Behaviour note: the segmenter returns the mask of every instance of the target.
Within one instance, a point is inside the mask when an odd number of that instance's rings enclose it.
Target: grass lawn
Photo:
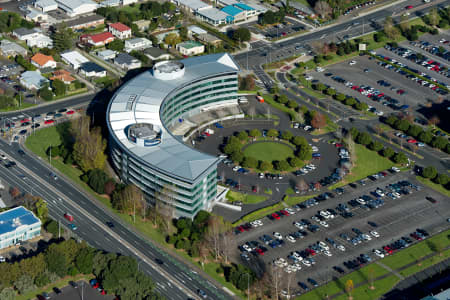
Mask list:
[[[447,196],[448,197],[450,197],[450,191],[448,190],[443,186],[439,184],[437,184],[426,178],[424,178],[420,176],[416,176],[416,179],[422,183],[439,192]]]
[[[246,147],[244,151],[244,155],[255,158],[255,159],[265,161],[284,160],[289,157],[294,157],[293,149],[287,145],[281,143],[271,142],[263,142],[251,144],[247,147]]]
[[[386,158],[379,155],[363,146],[364,145],[355,144],[356,160],[355,166],[352,168],[351,173],[346,176],[344,180],[334,185],[329,187],[330,190],[364,178],[372,174],[391,168],[394,164],[393,162]]]
[[[254,220],[263,218],[269,214],[282,209],[285,207],[280,203],[277,203],[277,204],[260,209],[249,214],[245,216],[239,220],[233,223],[233,225],[237,225],[242,223],[245,222],[249,222]]]
[[[375,290],[370,290],[368,284],[359,287],[354,289],[352,293],[353,299],[361,300],[365,300],[380,299],[381,296],[391,290],[399,281],[398,277],[392,275],[375,282],[374,284]],[[333,299],[341,300],[348,300],[348,295],[344,294],[337,297]]]
[[[382,267],[376,264],[372,264],[344,276],[337,280],[332,281],[326,285],[318,287],[318,288],[295,299],[302,300],[322,300],[326,298],[326,295],[333,295],[340,292],[344,291],[345,284],[348,280],[352,280],[355,287],[357,284],[368,280],[369,269],[372,269],[374,278],[381,276],[388,273],[388,271]],[[357,297],[353,298],[357,300],[361,299]],[[382,286],[375,283],[375,286]],[[371,299],[378,299],[376,298],[368,298]],[[353,291],[356,292],[357,288]]]
[[[20,107],[11,107],[4,109],[0,109],[0,112],[7,112],[19,110],[29,108],[35,106],[36,104],[29,103],[25,102],[24,101]]]
[[[274,100],[272,95],[266,94],[262,95],[262,96],[267,103],[273,107],[288,114],[290,117],[291,121],[297,121],[298,117],[298,114],[293,110],[289,108],[284,105],[279,103]]]
[[[298,204],[305,201],[306,200],[314,197],[318,195],[306,195],[304,196],[292,196],[288,197],[288,199],[283,201],[287,204],[287,205],[292,206],[296,204]]]
[[[243,193],[236,192],[229,190],[226,196],[228,202],[241,201],[245,204],[253,204],[261,202],[266,200],[267,198],[268,197],[257,195],[251,195]]]
[[[436,255],[432,257],[425,260],[421,261],[421,265],[415,264],[399,272],[399,273],[405,277],[411,276],[412,275],[420,271],[438,263],[450,257],[450,249],[443,251],[443,256]]]

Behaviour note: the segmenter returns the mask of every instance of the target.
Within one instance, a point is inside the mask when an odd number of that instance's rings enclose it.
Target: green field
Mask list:
[[[364,178],[370,175],[381,171],[386,170],[394,166],[394,163],[388,159],[379,155],[375,152],[368,149],[362,145],[356,144],[355,146],[356,158],[356,162],[354,167],[352,168],[351,173],[346,176],[344,180],[334,185],[329,187],[329,189],[333,189]]]
[[[228,202],[240,201],[244,204],[253,204],[265,201],[267,198],[266,196],[256,195],[251,195],[243,193],[242,193],[237,192],[229,190],[226,196]]]
[[[284,160],[288,158],[294,156],[294,152],[292,148],[287,145],[281,143],[273,142],[263,142],[259,143],[255,143],[248,146],[244,151],[244,155],[247,156],[252,157],[258,160],[265,161],[270,161],[270,162],[278,160]]]
[[[416,179],[422,183],[439,192],[447,196],[448,197],[450,197],[450,191],[448,190],[443,186],[439,184],[437,184],[426,178],[420,176],[416,176]]]

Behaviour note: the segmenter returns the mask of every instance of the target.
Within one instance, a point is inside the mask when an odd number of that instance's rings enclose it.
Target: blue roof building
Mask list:
[[[256,10],[248,5],[247,5],[243,3],[236,3],[234,4],[225,6],[220,10],[228,15],[233,18],[233,23],[236,22],[248,20],[250,18],[256,16]]]
[[[243,10],[240,9],[232,5],[229,5],[224,7],[222,9],[223,13],[224,12],[231,16],[235,17],[243,13]]]
[[[33,213],[22,206],[20,206],[1,213],[0,214],[0,249],[15,245],[19,242],[28,240],[40,235],[41,226],[41,222]]]

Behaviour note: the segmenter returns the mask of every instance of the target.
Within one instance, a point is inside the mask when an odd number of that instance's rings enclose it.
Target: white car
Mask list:
[[[391,170],[394,172],[400,172],[400,169],[396,167],[392,167]]]
[[[292,215],[295,214],[295,210],[291,209],[293,208],[287,207],[289,208],[285,208],[285,209],[288,213]]]
[[[245,244],[241,247],[245,248],[243,249],[247,251],[247,252],[251,252],[253,250],[247,245]]]
[[[362,234],[362,236],[364,239],[365,240],[369,241],[373,239],[367,234]]]
[[[344,252],[345,251],[346,251],[345,247],[343,245],[339,245],[338,244],[337,249]]]
[[[321,221],[318,223],[326,228],[330,227],[329,226],[328,223],[324,221]]]
[[[4,156],[6,155],[2,153],[1,155],[0,153],[0,158],[4,160],[8,157]]]
[[[327,256],[330,257],[332,256],[332,253],[330,251],[326,250],[322,252]]]
[[[292,265],[295,267],[297,271],[302,269],[301,268],[301,267],[300,263],[296,263]]]
[[[312,127],[308,125],[307,125],[302,128],[306,131],[307,131],[311,129]]]
[[[356,64],[356,61],[353,60],[349,62],[349,66],[350,64],[351,66]]]
[[[316,216],[312,216],[311,219],[317,222],[320,222],[320,219]]]
[[[295,226],[299,229],[304,229],[304,225],[299,222],[294,222],[294,226]]]
[[[329,246],[325,243],[323,241],[319,241],[318,243],[319,247],[320,247],[326,250],[329,250]]]
[[[279,240],[283,239],[282,235],[278,232],[274,232],[273,234],[275,238]]]
[[[311,263],[307,260],[303,260],[302,262],[305,266],[310,267],[311,265]]]
[[[235,166],[235,168],[234,166],[232,170],[236,172],[242,167],[239,166]]]
[[[292,243],[295,243],[296,241],[296,240],[293,236],[289,235],[287,235],[286,238],[286,240]]]
[[[381,258],[385,257],[384,256],[384,255],[380,250],[376,249],[374,249],[373,252],[375,255]]]
[[[6,261],[5,257],[1,256],[0,257],[0,262],[6,262]]]
[[[381,236],[380,235],[378,232],[374,231],[370,231],[370,234],[375,237],[377,238]]]
[[[317,146],[312,146],[311,148],[313,152],[318,152],[319,150]]]
[[[265,177],[264,173],[259,173],[259,178],[261,179]]]

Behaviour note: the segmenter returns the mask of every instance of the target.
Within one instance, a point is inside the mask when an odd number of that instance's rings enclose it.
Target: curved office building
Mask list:
[[[183,143],[181,136],[176,136],[167,129],[182,121],[187,117],[201,113],[205,109],[237,103],[238,80],[237,75],[239,68],[229,54],[215,54],[189,58],[179,61],[166,61],[157,63],[152,69],[137,76],[122,86],[112,98],[107,111],[107,122],[110,135],[110,149],[114,166],[123,180],[137,184],[151,200],[157,193],[159,200],[171,202],[175,207],[175,217],[185,216],[191,218],[201,209],[210,210],[217,193],[217,165],[221,159],[198,151]]]

